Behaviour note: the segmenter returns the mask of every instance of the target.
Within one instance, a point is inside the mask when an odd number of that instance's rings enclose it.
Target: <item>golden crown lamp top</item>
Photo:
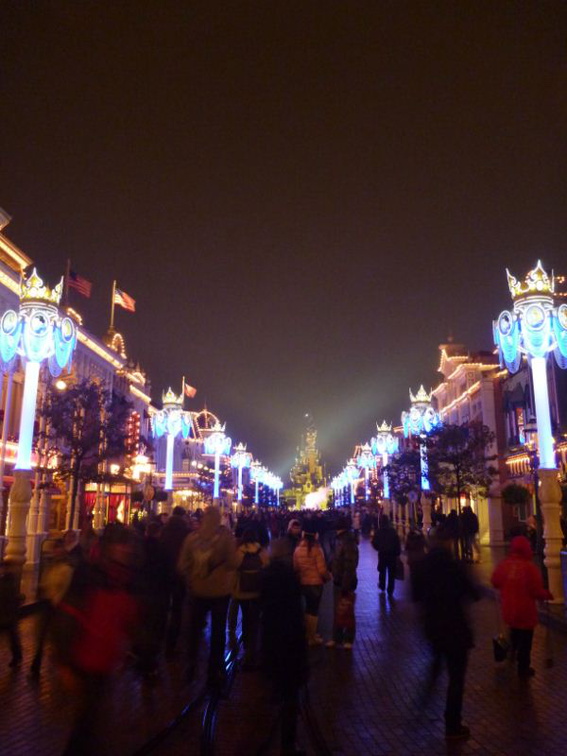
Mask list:
[[[172,405],[176,404],[181,406],[183,403],[183,394],[177,396],[172,390],[170,386],[167,391],[162,393],[162,403],[165,405]]]
[[[27,279],[22,279],[20,287],[20,302],[31,301],[41,301],[58,306],[62,295],[63,285],[63,278],[52,290],[47,286],[39,276],[35,267],[30,275]]]
[[[419,387],[418,393],[414,395],[411,390],[409,390],[410,398],[411,403],[431,402],[432,392],[428,394],[425,390],[423,384]]]
[[[550,278],[544,269],[540,260],[538,260],[536,267],[527,273],[523,282],[518,280],[506,269],[509,288],[513,301],[522,297],[536,295],[553,295],[555,290],[555,279],[552,271]]]
[[[376,424],[377,430],[379,432],[390,432],[392,429],[392,425],[387,423],[384,419],[381,425]]]

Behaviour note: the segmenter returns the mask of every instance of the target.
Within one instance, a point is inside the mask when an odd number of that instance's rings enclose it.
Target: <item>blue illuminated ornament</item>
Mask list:
[[[163,409],[156,412],[152,417],[151,422],[154,435],[159,438],[167,434],[165,483],[164,487],[167,492],[173,490],[173,455],[175,438],[180,434],[186,439],[193,432],[194,436],[193,419],[191,413],[183,410],[183,393],[178,396],[169,388],[162,396]]]
[[[385,419],[380,427],[377,423],[377,435],[371,439],[371,444],[374,454],[382,457],[383,485],[383,493],[384,499],[389,500],[390,496],[388,475],[386,470],[389,460],[389,456],[395,453],[398,449],[398,438],[391,433],[392,428],[392,424],[388,424]]]
[[[217,421],[210,434],[204,439],[204,449],[206,454],[214,455],[215,459],[215,469],[214,492],[213,497],[215,501],[219,499],[220,491],[220,457],[225,456],[230,454],[232,442],[230,438],[225,433],[225,425],[222,425]]]
[[[351,508],[353,508],[355,503],[355,485],[360,477],[359,468],[354,458],[351,458],[347,463],[343,471],[347,481],[350,483],[350,500]]]
[[[242,472],[244,468],[249,468],[252,462],[252,454],[246,451],[246,445],[239,443],[235,448],[231,460],[231,466],[238,469],[238,495],[237,499],[240,503],[242,500]]]
[[[260,461],[254,460],[250,467],[250,475],[251,479],[255,484],[255,504],[259,504],[259,484],[263,482],[266,471],[265,467],[263,467]]]
[[[46,360],[51,375],[56,377],[66,368],[70,368],[77,337],[75,323],[66,315],[61,313],[58,306],[61,299],[63,280],[52,289],[44,285],[35,268],[30,276],[22,281],[20,287],[20,302],[18,312],[11,310],[5,311],[0,320],[0,369],[4,372],[13,372],[19,356],[25,372],[16,470],[31,470],[31,455],[40,365]]]
[[[365,472],[365,500],[368,501],[370,492],[369,483],[370,470],[376,467],[376,460],[371,448],[370,444],[366,443],[361,448],[356,460],[359,467],[363,468]]]
[[[425,437],[442,424],[439,414],[435,411],[431,404],[432,393],[427,393],[422,385],[415,396],[410,389],[410,396],[411,406],[409,412],[402,412],[402,423],[405,437],[419,436],[421,440],[420,447],[421,489],[425,491],[430,491],[430,484],[428,474],[428,464]]]
[[[503,311],[493,325],[494,341],[499,350],[500,362],[513,374],[519,369],[523,355],[527,356],[532,373],[538,432],[538,442],[541,467],[549,469],[556,467],[548,394],[546,361],[548,353],[553,353],[559,368],[567,368],[567,304],[555,305],[555,281],[553,273],[549,277],[539,260],[536,267],[529,272],[522,283],[507,271],[508,286],[514,303],[513,312]]]

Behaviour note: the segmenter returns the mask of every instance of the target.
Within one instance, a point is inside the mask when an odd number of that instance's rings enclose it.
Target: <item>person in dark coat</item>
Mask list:
[[[407,535],[405,545],[405,550],[410,577],[410,581],[412,589],[412,593],[415,594],[414,581],[415,583],[415,575],[421,561],[425,556],[427,548],[427,542],[423,531],[418,528],[412,528]]]
[[[308,679],[308,656],[305,630],[301,588],[297,576],[288,561],[284,546],[280,539],[273,544],[270,564],[263,570],[262,577],[261,605],[262,609],[261,630],[262,668],[281,707],[282,714],[281,727],[281,753],[287,756],[303,753],[296,748],[297,723],[299,708],[299,691]]]
[[[473,549],[476,537],[479,531],[479,523],[478,518],[470,506],[464,506],[460,515],[460,530],[462,537],[462,551],[464,560],[473,563]]]
[[[0,565],[0,633],[5,633],[9,639],[11,654],[10,667],[16,667],[22,662],[22,649],[18,627],[19,617],[19,609],[22,603],[23,597],[20,593],[19,586],[19,572],[16,564],[6,561]]]
[[[325,646],[331,648],[338,644],[342,644],[344,649],[351,649],[354,642],[356,625],[354,609],[356,597],[357,579],[357,570],[359,558],[359,552],[357,538],[350,528],[349,519],[342,517],[337,520],[335,547],[331,562],[330,569],[333,579],[334,612],[333,637]],[[340,612],[341,602],[344,608]],[[341,614],[346,615],[341,620]]]
[[[302,528],[299,520],[294,518],[289,521],[285,535],[273,540],[272,543],[271,551],[275,550],[280,556],[279,558],[284,560],[288,563],[290,567],[293,567],[293,554],[301,539]]]
[[[427,696],[432,692],[444,660],[447,666],[449,681],[446,700],[445,723],[447,739],[467,739],[470,735],[469,728],[462,724],[461,717],[465,678],[469,649],[474,646],[472,628],[467,612],[467,604],[480,598],[479,590],[469,577],[464,566],[455,557],[452,550],[452,532],[439,525],[429,552],[420,563],[415,572],[414,585],[415,598],[420,604],[424,633],[431,646],[433,657],[426,692]]]
[[[400,556],[401,550],[400,540],[396,532],[392,526],[388,515],[382,514],[379,519],[379,525],[372,541],[372,545],[378,552],[379,589],[383,592],[387,588],[388,595],[393,596],[395,585],[395,575],[397,558]]]
[[[159,538],[167,559],[168,580],[167,591],[167,600],[169,608],[169,614],[166,633],[166,658],[173,659],[180,631],[182,620],[183,607],[186,594],[186,582],[177,570],[177,564],[183,543],[190,531],[190,527],[186,517],[185,509],[180,506],[175,506],[171,515],[161,530]]]

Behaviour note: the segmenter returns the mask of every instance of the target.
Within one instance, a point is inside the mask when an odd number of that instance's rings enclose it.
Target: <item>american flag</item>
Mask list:
[[[68,287],[74,289],[84,296],[90,299],[92,288],[92,283],[71,269],[69,269],[68,276]]]
[[[114,298],[114,303],[127,310],[135,313],[135,300],[125,292],[115,287]]]

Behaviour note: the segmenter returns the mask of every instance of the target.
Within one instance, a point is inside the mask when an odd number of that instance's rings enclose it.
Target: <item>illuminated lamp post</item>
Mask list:
[[[383,497],[387,515],[390,514],[391,505],[388,473],[386,469],[389,461],[389,456],[395,453],[398,449],[398,439],[392,433],[392,424],[389,424],[384,420],[382,424],[377,426],[377,435],[371,439],[372,450],[375,455],[381,457],[382,464],[383,486]]]
[[[255,484],[255,496],[254,500],[255,506],[259,504],[259,483],[263,481],[266,471],[259,460],[254,460],[250,467],[250,475],[251,479]]]
[[[274,488],[276,495],[276,504],[279,508],[280,504],[280,494],[281,490],[283,487],[283,482],[279,476],[275,476],[274,481]]]
[[[214,455],[215,463],[213,500],[215,504],[218,504],[220,497],[220,458],[230,454],[232,442],[230,438],[224,433],[226,425],[222,425],[217,421],[211,433],[205,438],[204,445],[206,454]]]
[[[356,460],[359,467],[364,469],[365,477],[365,501],[368,501],[369,497],[369,482],[370,470],[376,467],[376,460],[374,455],[372,452],[370,444],[366,443],[362,446]]]
[[[334,500],[335,506],[340,502],[339,496],[340,488],[339,479],[336,475],[331,481],[331,487],[333,491],[334,496]]]
[[[70,367],[76,343],[76,328],[74,322],[59,309],[63,280],[52,289],[45,285],[34,269],[30,276],[21,282],[19,311],[7,310],[0,319],[0,359],[3,371],[13,372],[18,355],[25,372],[17,457],[9,500],[9,517],[8,540],[5,559],[22,566],[26,557],[26,519],[29,511],[32,493],[30,480],[31,474],[31,456],[40,368],[43,363],[47,363],[51,375],[57,377],[63,369]]]
[[[244,468],[249,468],[252,462],[252,454],[246,451],[246,445],[239,443],[235,448],[231,458],[231,467],[238,469],[238,486],[237,501],[240,506],[242,505],[242,494],[243,490],[242,481],[242,472]]]
[[[351,516],[354,516],[355,502],[355,485],[360,476],[359,469],[355,459],[351,458],[347,463],[343,471],[347,480],[350,485],[350,498]]]
[[[162,410],[155,413],[152,419],[154,435],[159,438],[166,434],[166,464],[164,489],[169,493],[167,507],[171,507],[173,486],[173,459],[175,438],[181,434],[184,439],[188,437],[193,426],[192,413],[182,410],[184,394],[177,396],[170,387],[167,392],[162,393]]]
[[[559,485],[550,412],[547,371],[548,354],[553,353],[558,366],[563,369],[567,368],[567,304],[556,305],[555,296],[555,284],[553,272],[550,279],[539,260],[536,267],[527,273],[524,281],[520,282],[507,271],[508,284],[513,302],[513,311],[504,310],[493,324],[494,339],[499,351],[501,365],[506,366],[512,374],[519,369],[523,354],[527,357],[532,376],[537,428],[537,441],[539,457],[539,496],[543,518],[545,547],[544,562],[547,571],[549,587],[557,603],[563,602],[563,590],[560,560],[562,537],[560,525],[560,512],[561,490]]]
[[[426,441],[427,435],[441,424],[440,417],[431,404],[432,393],[427,393],[422,384],[416,395],[409,391],[411,404],[409,412],[403,412],[401,418],[405,438],[419,436],[420,463],[420,488],[418,497],[421,501],[423,516],[423,529],[426,533],[431,526],[431,502],[428,496],[430,489]],[[415,503],[412,503],[412,517],[415,522]]]

